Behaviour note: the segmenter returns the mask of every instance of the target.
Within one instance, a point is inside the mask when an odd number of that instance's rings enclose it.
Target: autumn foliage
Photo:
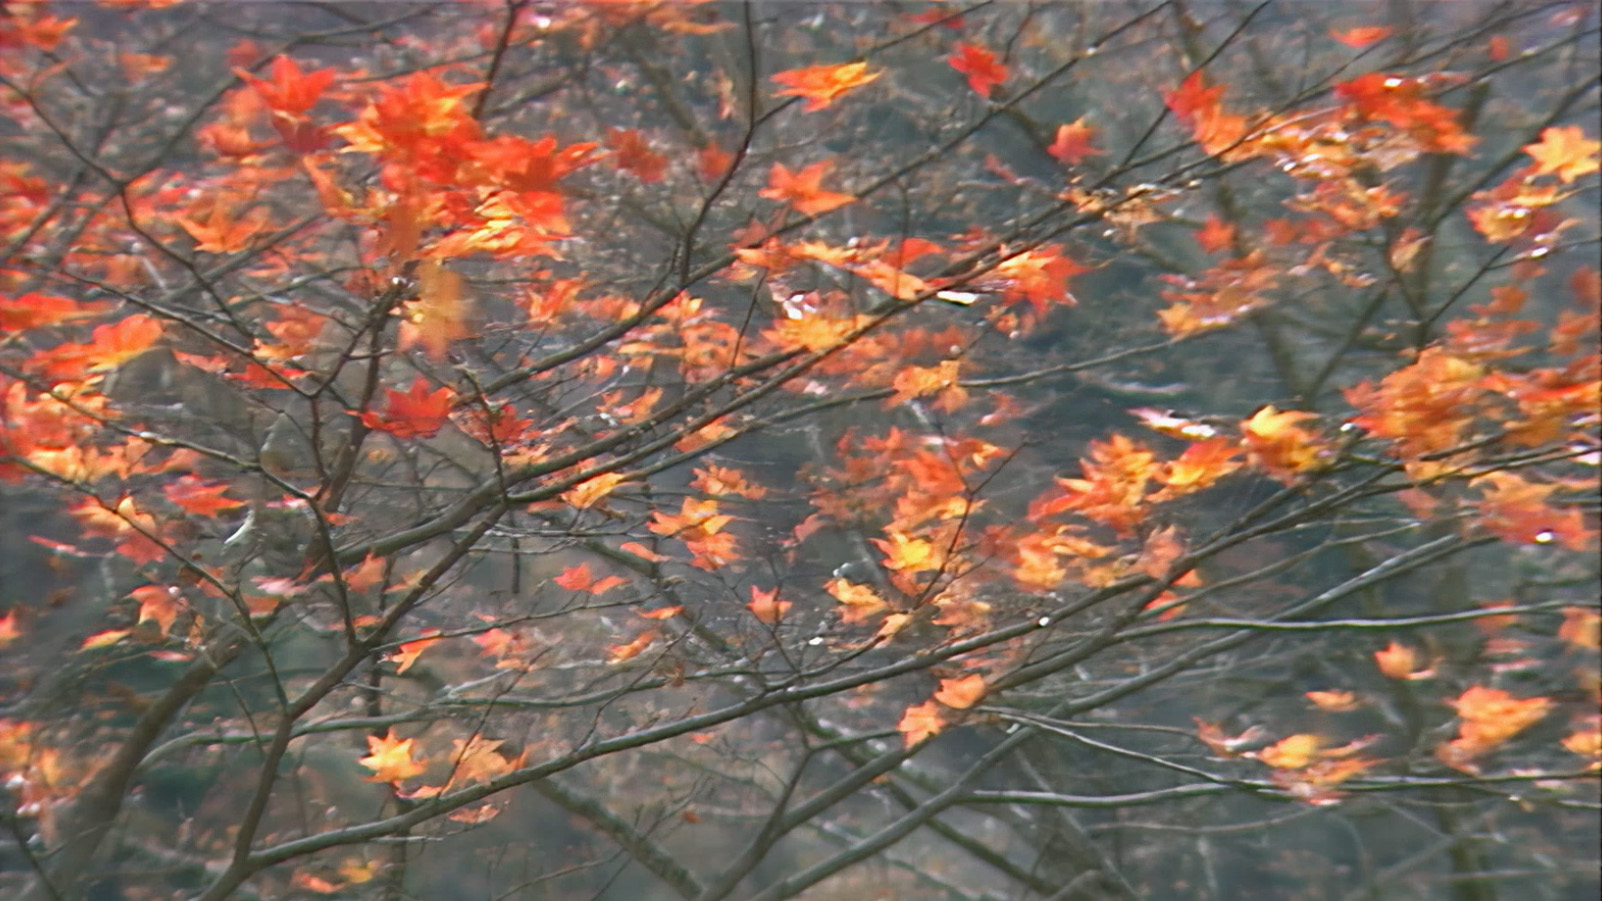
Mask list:
[[[20,898],[441,897],[1304,897],[1307,884],[1348,895],[1494,899],[1500,872],[1536,874],[1552,899],[1594,891],[1602,753],[1597,552],[1602,396],[1597,10],[1590,4],[1443,4],[1427,17],[1359,8],[1116,3],[831,5],[607,2],[299,5],[0,2],[0,735],[1,895]]]

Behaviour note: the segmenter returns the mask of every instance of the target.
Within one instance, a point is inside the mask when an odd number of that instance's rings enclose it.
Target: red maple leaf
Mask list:
[[[649,143],[639,131],[632,129],[609,128],[606,143],[613,149],[618,167],[634,174],[645,184],[661,181],[668,165],[667,159],[651,149]]]
[[[87,303],[65,297],[32,293],[28,293],[14,298],[0,297],[0,331],[18,331],[55,324],[86,316],[98,314],[106,310],[103,305]]]
[[[321,94],[332,82],[335,76],[333,68],[303,73],[293,59],[280,55],[271,63],[271,81],[263,80],[242,69],[235,69],[235,74],[253,88],[273,112],[299,117],[315,105]]]
[[[967,43],[958,43],[952,56],[948,58],[948,63],[957,71],[965,75],[970,87],[982,97],[989,98],[994,87],[1004,82],[1008,76],[1008,69],[998,62],[990,51],[980,46]]]
[[[430,437],[437,433],[447,419],[455,394],[449,387],[440,387],[430,393],[427,380],[419,375],[406,393],[386,388],[386,409],[382,416],[370,410],[362,414],[361,421],[370,428],[387,432],[401,439]]]
[[[1095,135],[1095,129],[1085,123],[1085,118],[1081,118],[1072,123],[1059,125],[1056,132],[1054,142],[1046,149],[1049,154],[1065,165],[1077,164],[1087,156],[1103,154],[1105,152],[1093,146],[1092,142]]]

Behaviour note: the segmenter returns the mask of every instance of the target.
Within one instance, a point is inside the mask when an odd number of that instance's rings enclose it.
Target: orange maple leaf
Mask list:
[[[1008,76],[1008,71],[1005,65],[999,63],[989,50],[979,45],[958,42],[955,47],[955,52],[947,60],[953,69],[966,76],[969,85],[977,94],[988,99],[991,95],[994,87],[1004,82]]]
[[[1547,544],[1556,541],[1573,550],[1584,550],[1592,541],[1594,534],[1586,525],[1580,510],[1572,505],[1561,510],[1550,503],[1549,498],[1558,489],[1557,485],[1531,482],[1513,472],[1496,472],[1472,480],[1470,484],[1481,489],[1484,495],[1477,503],[1481,524],[1504,540],[1517,543]]]
[[[431,259],[419,267],[417,279],[418,297],[406,303],[403,308],[399,336],[402,349],[422,343],[431,359],[437,362],[443,360],[451,341],[468,336],[467,320],[471,305],[463,296],[463,282],[461,276],[444,266],[440,261]]]
[[[941,679],[939,688],[933,696],[934,700],[945,706],[960,710],[970,708],[982,698],[987,690],[984,678],[981,674],[974,673],[960,677]]]
[[[1234,458],[1242,452],[1238,444],[1223,437],[1193,443],[1176,459],[1165,464],[1156,477],[1166,488],[1152,496],[1153,501],[1164,501],[1207,488],[1223,477],[1241,468],[1242,464]]]
[[[581,482],[561,495],[562,499],[571,506],[581,509],[589,509],[612,492],[625,478],[623,474],[615,472],[601,474]]]
[[[210,205],[210,209],[204,221],[187,216],[177,217],[177,223],[196,240],[196,250],[207,253],[224,254],[239,252],[250,247],[252,239],[266,227],[268,215],[264,209],[255,209],[242,218],[235,218],[229,204],[217,200]]]
[[[142,623],[152,621],[156,623],[162,636],[168,634],[174,622],[185,607],[178,588],[174,586],[145,585],[131,591],[129,595],[140,603],[140,608],[137,622]]]
[[[637,656],[653,643],[659,635],[658,630],[650,629],[638,636],[632,641],[625,644],[609,646],[608,663],[613,664],[625,662]]]
[[[819,215],[853,202],[856,198],[851,194],[828,191],[821,188],[821,180],[833,167],[833,161],[824,160],[809,165],[794,173],[782,164],[775,163],[769,174],[769,186],[758,193],[760,197],[790,204],[798,211],[807,216]]]
[[[1551,701],[1543,696],[1519,700],[1504,690],[1475,685],[1465,690],[1458,698],[1445,702],[1455,709],[1462,720],[1459,730],[1459,738],[1452,743],[1462,753],[1477,754],[1491,749],[1505,742],[1544,717],[1552,707]]]
[[[688,540],[716,534],[734,520],[733,516],[719,513],[717,501],[686,498],[681,502],[680,512],[676,514],[654,511],[648,528],[655,533]]]
[[[1065,165],[1077,164],[1089,155],[1100,155],[1105,152],[1092,145],[1097,130],[1085,123],[1085,118],[1081,117],[1073,123],[1058,125],[1053,143],[1047,148],[1047,153]]]
[[[499,751],[505,740],[489,740],[480,735],[474,735],[467,740],[453,739],[454,750],[452,756],[452,775],[447,787],[468,783],[487,782],[511,771],[521,761],[508,758]]]
[[[1564,620],[1558,631],[1558,638],[1579,648],[1602,649],[1602,613],[1592,609],[1571,606],[1562,608]]]
[[[385,411],[382,416],[370,410],[362,414],[361,421],[370,428],[387,432],[400,439],[425,438],[434,436],[447,420],[455,393],[448,387],[443,386],[431,392],[427,389],[429,384],[424,377],[418,376],[408,391],[403,393],[389,388],[385,389],[387,399]]]
[[[1300,426],[1301,422],[1317,418],[1316,414],[1297,411],[1280,411],[1270,404],[1258,411],[1242,425],[1242,444],[1250,454],[1252,461],[1282,480],[1290,480],[1297,474],[1317,468],[1323,464],[1329,452],[1324,442],[1316,433]]]
[[[1522,149],[1536,161],[1536,173],[1543,175],[1556,174],[1565,185],[1579,177],[1599,170],[1599,153],[1602,149],[1602,142],[1586,138],[1583,129],[1577,125],[1561,127],[1548,127],[1541,132],[1541,142],[1525,145]]]
[[[1324,710],[1334,712],[1346,712],[1357,709],[1361,704],[1360,699],[1353,692],[1342,690],[1316,691],[1306,691],[1305,696],[1316,706]]]
[[[442,640],[437,629],[429,629],[424,631],[418,639],[400,644],[397,649],[384,658],[397,664],[396,674],[404,673],[414,665],[421,653],[434,643]]]
[[[583,591],[595,595],[603,594],[613,588],[626,583],[627,579],[614,575],[596,580],[590,571],[588,563],[581,563],[574,566],[569,567],[553,579],[555,583],[570,590]]]
[[[773,80],[787,87],[777,95],[801,97],[807,100],[801,109],[808,112],[825,109],[838,97],[850,90],[872,82],[881,76],[882,72],[870,72],[866,60],[833,65],[819,65],[779,72],[771,76]]]
[[[87,344],[64,344],[37,354],[34,359],[44,375],[57,380],[83,380],[115,368],[148,350],[162,335],[161,322],[145,314],[132,314],[113,324],[103,324],[95,328]]]
[[[752,599],[746,606],[759,621],[770,626],[777,625],[783,618],[792,606],[792,602],[777,600],[777,589],[764,590],[752,585],[751,589]]]
[[[1383,40],[1392,33],[1393,28],[1382,26],[1365,26],[1350,28],[1343,32],[1331,32],[1331,36],[1337,41],[1351,48],[1358,49]]]
[[[114,629],[110,630],[104,630],[93,634],[84,639],[79,648],[80,651],[94,650],[114,645],[132,633],[132,629]]]
[[[1418,680],[1435,676],[1435,668],[1419,669],[1418,653],[1411,648],[1392,640],[1384,649],[1374,652],[1376,664],[1381,673],[1389,678],[1404,680]]]
[[[842,613],[842,623],[851,624],[863,622],[881,611],[888,609],[888,604],[869,586],[853,583],[838,577],[825,583],[825,590],[846,608]]]
[[[367,777],[367,781],[397,783],[424,773],[425,767],[412,759],[412,747],[415,739],[401,739],[394,736],[392,727],[383,737],[367,736],[370,754],[358,760],[359,764],[373,771],[373,775]]]
[[[945,724],[944,716],[939,705],[935,701],[931,700],[907,708],[897,725],[897,730],[903,733],[906,746],[911,747],[918,744],[941,731]]]

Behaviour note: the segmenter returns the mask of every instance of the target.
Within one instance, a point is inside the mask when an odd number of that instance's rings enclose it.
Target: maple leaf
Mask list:
[[[359,764],[373,771],[373,775],[366,777],[367,781],[397,783],[422,774],[426,768],[412,759],[412,750],[414,739],[401,739],[395,736],[391,727],[384,736],[366,736],[370,754],[358,760]]]
[[[953,69],[966,76],[970,88],[982,97],[989,99],[994,88],[1008,79],[1008,71],[1005,65],[999,63],[989,49],[970,43],[960,42],[955,45],[955,51],[947,60]]]
[[[904,736],[905,745],[909,748],[918,744],[941,731],[945,725],[944,715],[938,703],[931,700],[907,708],[896,727]]]
[[[1210,213],[1202,228],[1195,233],[1194,237],[1205,253],[1211,253],[1230,249],[1234,246],[1236,230],[1234,225],[1223,222],[1216,214]]]
[[[1305,696],[1317,707],[1324,710],[1334,712],[1347,712],[1356,709],[1362,705],[1359,699],[1353,692],[1341,690],[1319,691],[1306,691]]]
[[[1391,34],[1393,29],[1383,26],[1365,26],[1351,28],[1341,32],[1331,32],[1331,36],[1337,41],[1354,49],[1359,49],[1378,42],[1386,38]]]
[[[642,183],[661,182],[668,164],[667,158],[651,149],[649,144],[641,133],[632,129],[609,128],[607,134],[607,144],[613,149],[618,167],[636,175]]]
[[[1238,143],[1246,134],[1246,121],[1244,117],[1227,114],[1223,109],[1222,102],[1225,86],[1206,87],[1201,69],[1189,75],[1175,90],[1164,95],[1165,104],[1184,123],[1190,126],[1196,141],[1210,154],[1220,153]]]
[[[5,648],[23,635],[22,631],[19,627],[17,613],[13,608],[0,617],[0,649]]]
[[[0,297],[0,331],[20,331],[62,323],[104,312],[105,305],[87,303],[65,297],[32,293],[28,293],[17,297]]]
[[[1562,608],[1564,620],[1557,634],[1559,639],[1580,648],[1588,648],[1594,650],[1602,648],[1602,614],[1595,610],[1573,606]]]
[[[838,577],[826,583],[825,588],[837,601],[845,606],[842,616],[842,623],[853,624],[863,622],[881,611],[888,609],[888,605],[870,586],[853,583]]]
[[[653,512],[649,529],[657,534],[690,539],[716,534],[734,520],[733,516],[719,513],[717,501],[686,498],[681,502],[680,513],[671,514],[660,511]]]
[[[1176,459],[1165,464],[1155,477],[1166,487],[1152,496],[1152,501],[1164,501],[1208,488],[1223,477],[1240,469],[1243,464],[1235,459],[1242,451],[1238,444],[1224,437],[1193,443]]]
[[[762,486],[749,484],[740,470],[716,465],[710,465],[702,469],[696,470],[691,485],[709,495],[731,495],[744,497],[751,500],[759,500],[766,496],[768,490]]]
[[[571,506],[581,509],[589,509],[611,493],[626,478],[622,473],[612,472],[601,474],[581,482],[561,495],[562,499]]]
[[[425,438],[434,436],[447,420],[455,393],[448,387],[443,386],[431,392],[428,388],[429,383],[423,376],[417,376],[407,393],[386,388],[386,408],[382,416],[370,410],[362,414],[361,421],[370,428],[387,432],[400,439]]]
[[[1291,481],[1296,475],[1322,466],[1329,452],[1322,439],[1315,433],[1301,427],[1298,423],[1317,418],[1316,414],[1296,411],[1280,411],[1270,404],[1261,409],[1242,425],[1242,446],[1248,450],[1253,461],[1284,481]]]
[[[129,595],[141,604],[137,621],[141,623],[152,621],[156,623],[162,636],[169,633],[174,622],[184,607],[179,590],[176,586],[145,585],[131,591]]]
[[[191,475],[187,475],[164,486],[163,491],[167,498],[191,514],[214,518],[218,513],[244,506],[245,501],[223,496],[230,484],[208,482]]]
[[[1381,673],[1389,678],[1404,680],[1418,680],[1432,677],[1436,674],[1433,667],[1420,670],[1418,654],[1411,648],[1393,641],[1384,649],[1374,652],[1376,664]]]
[[[1077,300],[1068,290],[1067,280],[1090,270],[1070,260],[1057,246],[1040,246],[1021,253],[1012,253],[1000,262],[990,274],[1001,282],[1003,297],[1010,302],[1026,299],[1040,315],[1044,315],[1050,303],[1056,302],[1069,306],[1077,305]]]
[[[933,696],[934,700],[945,706],[960,710],[970,708],[982,698],[987,690],[984,678],[981,674],[973,673],[961,677],[942,679],[939,688]]]
[[[821,181],[833,168],[833,161],[826,160],[813,163],[793,173],[781,163],[775,163],[770,172],[768,186],[759,192],[760,197],[789,204],[802,214],[810,216],[819,215],[853,202],[857,199],[850,194],[822,190]]]
[[[751,588],[752,600],[746,605],[755,618],[766,625],[773,626],[780,622],[792,606],[792,602],[777,600],[777,589],[763,590],[753,585]]]
[[[1316,735],[1303,733],[1290,736],[1255,753],[1256,758],[1268,765],[1277,769],[1303,769],[1318,759],[1318,754],[1324,743],[1322,739]]]
[[[459,152],[465,149],[470,155],[475,148],[469,143],[479,139],[481,132],[464,99],[484,88],[482,83],[450,85],[430,72],[414,72],[400,84],[383,87],[355,121],[335,128],[333,132],[350,143],[349,150],[381,155],[396,152],[418,158],[426,157],[428,149],[449,147]]]
[[[417,298],[406,303],[403,308],[399,343],[402,350],[420,343],[426,348],[429,358],[437,362],[443,360],[451,342],[468,335],[466,320],[471,308],[462,295],[463,283],[461,276],[444,266],[439,260],[430,259],[418,268]]]
[[[1482,489],[1483,496],[1477,503],[1481,524],[1504,540],[1517,543],[1546,544],[1556,541],[1573,550],[1582,550],[1589,546],[1594,536],[1577,507],[1555,508],[1549,501],[1550,496],[1558,490],[1558,485],[1532,482],[1513,472],[1496,472],[1474,479],[1470,484]]]
[[[87,344],[64,344],[37,354],[34,359],[44,375],[61,381],[75,381],[87,379],[116,368],[151,348],[162,335],[161,322],[145,314],[132,314],[113,324],[103,324],[95,327]]]
[[[114,629],[104,630],[93,634],[84,639],[79,648],[80,651],[96,650],[116,644],[132,633],[132,629]]]
[[[1599,153],[1602,149],[1602,142],[1586,138],[1583,129],[1577,125],[1561,127],[1548,127],[1541,132],[1541,142],[1525,145],[1522,149],[1536,161],[1536,173],[1544,175],[1556,174],[1565,185],[1580,176],[1599,171]]]
[[[887,529],[888,539],[876,538],[869,539],[885,554],[885,567],[894,571],[909,574],[927,571],[939,570],[942,566],[941,555],[929,540],[910,536],[898,530]]]
[[[470,739],[453,739],[452,775],[447,787],[490,781],[511,771],[520,762],[508,758],[499,751],[505,740],[489,740],[480,735],[473,735]]]
[[[810,112],[826,108],[839,96],[857,87],[870,83],[879,78],[882,73],[878,71],[870,72],[866,61],[830,65],[818,65],[775,73],[771,79],[787,87],[778,92],[778,96],[792,96],[805,98],[807,102],[802,107],[803,111]]]
[[[412,641],[401,643],[395,651],[386,656],[386,659],[397,664],[396,674],[404,673],[414,665],[421,653],[431,645],[441,640],[437,629],[428,629],[423,632],[421,637]]]
[[[343,576],[346,587],[350,590],[359,593],[364,593],[381,584],[385,576],[385,559],[370,551],[360,564],[345,571]]]
[[[651,629],[638,636],[630,642],[624,644],[610,646],[607,662],[612,665],[625,662],[637,656],[647,648],[655,641],[659,634],[657,630]]]
[[[594,578],[586,562],[569,567],[553,579],[559,586],[576,591],[583,591],[595,595],[604,593],[615,587],[625,584],[627,580],[619,576],[608,576],[598,580]]]
[[[267,226],[267,211],[258,208],[243,218],[235,218],[228,204],[218,201],[212,203],[206,219],[202,221],[184,215],[177,219],[177,224],[192,236],[197,243],[195,249],[202,252],[218,254],[228,254],[248,249],[251,245],[251,240]]]
[[[1351,111],[1361,118],[1384,121],[1408,133],[1425,148],[1433,152],[1466,154],[1478,140],[1464,133],[1455,112],[1432,102],[1426,98],[1427,82],[1421,79],[1371,72],[1335,86],[1335,95],[1348,103]]]
[[[270,81],[261,79],[243,69],[235,69],[234,73],[260,95],[269,108],[276,112],[296,116],[306,113],[315,105],[324,90],[333,82],[336,73],[332,68],[303,73],[293,59],[280,55],[274,59],[270,69]]]
[[[1587,770],[1602,771],[1602,718],[1594,714],[1576,725],[1571,733],[1562,740],[1561,745],[1570,752],[1589,759]]]
[[[883,403],[886,408],[899,406],[915,398],[939,394],[934,406],[943,412],[951,413],[961,408],[968,400],[968,392],[957,383],[960,360],[945,360],[935,367],[906,366],[898,370],[892,384],[896,392]]]
[[[1546,716],[1552,706],[1551,701],[1543,697],[1520,699],[1503,690],[1474,685],[1468,688],[1458,698],[1445,702],[1455,709],[1462,720],[1456,745],[1462,752],[1479,753],[1500,745]]]
[[[1084,122],[1086,118],[1082,117],[1071,124],[1062,124],[1058,126],[1053,143],[1047,148],[1047,153],[1065,165],[1077,164],[1089,155],[1101,155],[1105,152],[1093,146],[1096,130]]]

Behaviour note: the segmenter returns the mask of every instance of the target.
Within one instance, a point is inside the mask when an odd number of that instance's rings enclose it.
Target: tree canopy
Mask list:
[[[1025,3],[549,2],[218,3],[0,2],[0,818],[0,892],[16,898],[1375,898],[1580,898],[1597,891],[1602,734],[1597,541],[1602,402],[1597,6],[1587,3],[1243,3],[1189,0]]]

